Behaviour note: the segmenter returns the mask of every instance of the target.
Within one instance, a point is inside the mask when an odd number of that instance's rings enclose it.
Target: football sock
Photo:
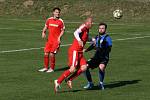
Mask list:
[[[84,73],[84,74],[90,84],[92,82],[92,78],[89,70],[88,68]]]
[[[44,67],[48,69],[49,63],[49,56],[48,55],[44,55]]]
[[[77,71],[76,71],[70,75],[66,80],[67,81],[69,81],[72,77],[76,76]]]
[[[57,82],[60,84],[61,84],[64,79],[68,77],[71,73],[69,70],[65,70],[67,71],[63,71],[65,72],[59,77]]]
[[[69,79],[71,81],[81,74],[83,71],[80,69],[78,69],[76,73],[72,75]]]
[[[102,82],[103,82],[105,76],[105,72],[102,72],[100,69],[99,71],[99,81]]]
[[[55,64],[55,57],[50,57],[50,68],[54,70]]]

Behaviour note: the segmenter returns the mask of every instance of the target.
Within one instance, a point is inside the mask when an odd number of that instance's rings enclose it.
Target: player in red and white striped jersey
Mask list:
[[[69,69],[63,72],[61,76],[56,80],[54,81],[55,85],[55,92],[57,92],[59,87],[60,87],[60,85],[64,79],[68,77],[71,73],[74,73],[77,68],[77,73],[75,77],[74,78],[78,76],[83,72],[85,71],[87,67],[86,60],[83,55],[83,50],[84,46],[86,43],[88,39],[89,34],[89,30],[92,26],[92,22],[93,22],[91,17],[89,18],[87,18],[85,22],[77,29],[76,30],[74,33],[75,38],[74,38],[73,42],[68,51],[68,56],[69,60],[68,58],[69,62],[68,63]]]

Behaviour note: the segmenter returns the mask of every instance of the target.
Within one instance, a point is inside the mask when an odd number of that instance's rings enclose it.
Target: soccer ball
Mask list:
[[[123,14],[122,10],[116,9],[118,10],[113,11],[113,17],[117,19],[119,19],[123,16],[122,12]]]

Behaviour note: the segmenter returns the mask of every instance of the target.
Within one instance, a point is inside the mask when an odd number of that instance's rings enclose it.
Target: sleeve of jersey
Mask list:
[[[107,44],[108,42],[108,46],[105,51],[108,55],[111,51],[112,45],[112,41],[110,37],[109,36],[106,38]]]
[[[79,34],[81,34],[84,28],[84,26],[80,26],[74,33],[75,38],[79,41],[81,41]]]
[[[47,18],[45,25],[48,29],[49,21]]]
[[[95,46],[96,45],[92,44],[84,51],[87,52],[91,50],[94,49]]]
[[[112,46],[112,39],[108,36],[106,39],[106,40],[108,44],[108,46]]]
[[[65,25],[63,21],[62,20],[61,29],[65,30]]]

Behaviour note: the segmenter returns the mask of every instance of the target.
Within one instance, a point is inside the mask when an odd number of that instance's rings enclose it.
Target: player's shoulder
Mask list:
[[[63,24],[64,22],[62,18],[61,18],[57,19],[62,22]]]
[[[47,18],[46,22],[47,20],[47,22],[55,18],[51,17],[48,17],[50,18]]]
[[[54,17],[50,17],[46,20],[54,19]]]
[[[107,32],[106,36],[105,36],[107,41],[112,41],[112,40],[109,34]]]
[[[81,24],[79,27],[79,29],[83,31],[87,29],[85,24]]]
[[[105,37],[107,38],[111,38],[109,34],[109,32],[108,34],[107,32]]]

